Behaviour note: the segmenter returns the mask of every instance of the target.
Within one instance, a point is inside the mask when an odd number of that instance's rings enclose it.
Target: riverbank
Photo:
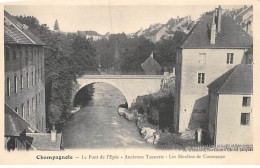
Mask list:
[[[146,149],[154,148],[153,146],[146,143],[141,136],[137,127],[134,122],[130,122],[123,118],[118,115],[117,110],[119,105],[125,103],[126,101],[122,93],[112,86],[104,83],[98,83],[94,85],[95,91],[93,97],[86,106],[82,106],[79,111],[70,116],[64,124],[63,129],[63,136],[64,148],[71,150],[74,149],[88,149],[119,148],[148,148]]]
[[[195,142],[195,132],[190,130],[181,134],[173,132],[173,118],[174,100],[174,96],[175,77],[170,77],[163,79],[160,90],[156,93],[148,95],[143,96],[139,96],[129,109],[118,107],[118,114],[126,118],[127,120],[135,122],[136,125],[139,129],[140,133],[144,139],[148,144],[153,144],[156,148],[163,149],[182,149],[186,147],[198,146],[202,144]]]

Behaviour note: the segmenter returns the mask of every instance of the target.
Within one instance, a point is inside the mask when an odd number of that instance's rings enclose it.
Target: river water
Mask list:
[[[64,126],[63,131],[63,145],[65,149],[72,149],[95,148],[152,148],[152,146],[145,143],[139,132],[139,131],[134,122],[131,122],[122,117],[118,115],[117,110],[118,106],[127,102],[121,92],[112,86],[104,83],[95,83],[94,85],[95,91],[93,97],[90,101],[86,107],[82,107],[80,111],[71,116]]]

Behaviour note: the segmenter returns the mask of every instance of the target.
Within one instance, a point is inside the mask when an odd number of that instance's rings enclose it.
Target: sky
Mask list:
[[[192,19],[197,19],[203,13],[214,9],[218,6],[158,6],[160,5],[154,6],[44,6],[6,5],[5,10],[14,16],[19,15],[33,16],[37,18],[40,22],[40,24],[47,24],[50,29],[53,30],[55,20],[57,19],[60,27],[61,31],[66,32],[71,32],[92,30],[96,31],[101,34],[104,34],[108,32],[115,33],[121,33],[123,32],[127,34],[135,32],[142,28],[144,29],[148,28],[151,24],[160,23],[164,24],[171,18],[181,17],[190,15]]]

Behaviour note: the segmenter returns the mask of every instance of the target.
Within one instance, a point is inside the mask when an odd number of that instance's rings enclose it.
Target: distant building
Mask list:
[[[153,52],[152,52],[148,59],[144,62],[141,65],[141,66],[144,71],[146,75],[161,75],[162,73],[162,68],[158,63],[153,57]]]
[[[149,29],[145,31],[144,36],[144,37],[148,39],[154,43],[155,43],[161,40],[162,37],[168,37],[168,32],[167,34],[168,29],[164,26],[161,26],[160,28],[152,30],[149,30]]]
[[[143,35],[143,31],[144,32],[142,28],[136,32],[135,35],[138,36],[139,36]]]
[[[102,37],[108,40],[110,38],[111,34],[111,33],[108,32]]]
[[[253,7],[252,5],[248,7],[246,5],[243,10],[235,16],[236,21],[242,26],[243,30],[247,32],[249,35],[253,36]]]
[[[186,34],[188,33],[190,29],[188,31],[187,27],[188,29],[190,25],[191,24],[193,23],[190,16],[186,16],[182,18],[177,17],[177,19],[171,19],[169,24],[169,22],[168,21],[169,26],[169,30],[173,32],[177,31],[181,31],[186,33]]]
[[[5,148],[8,150],[24,150],[37,149],[32,146],[32,143],[42,143],[41,138],[39,140],[33,139],[28,139],[27,133],[38,134],[46,132],[46,123],[45,100],[45,77],[44,54],[44,45],[46,45],[28,30],[28,26],[20,23],[4,10],[4,48],[5,70],[5,123]]]
[[[214,81],[220,76],[237,65],[242,63],[246,63],[246,52],[252,45],[252,39],[233,19],[233,18],[226,15],[222,15],[222,9],[220,7],[213,12],[204,15],[200,20],[193,28],[177,53],[175,98],[174,121],[174,127],[175,131],[182,132],[200,127],[204,128],[207,127],[208,117],[208,90],[207,85]]]
[[[253,66],[249,64],[241,64],[236,66],[224,74],[208,85],[209,91],[209,126],[210,138],[212,142],[216,145],[231,144],[253,144],[252,123],[253,120],[252,107],[253,81],[253,71],[252,73]]]
[[[103,38],[102,35],[99,34],[95,31],[78,31],[78,34],[85,37],[86,39],[90,39],[94,41],[101,40]]]

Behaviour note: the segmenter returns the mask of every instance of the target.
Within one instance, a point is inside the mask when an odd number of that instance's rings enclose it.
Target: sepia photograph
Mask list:
[[[110,157],[106,155],[103,159],[187,159],[197,158],[195,151],[205,151],[201,158],[220,159],[225,155],[214,155],[208,152],[242,152],[249,153],[255,151],[253,137],[254,129],[253,68],[254,64],[253,53],[253,14],[255,9],[253,4],[224,5],[220,4],[196,5],[115,5],[109,4],[92,6],[84,5],[29,5],[4,4],[3,9],[3,45],[4,74],[2,81],[4,88],[4,109],[3,132],[4,150],[7,155],[17,152],[64,152],[102,150],[120,151],[130,149],[138,151],[153,150],[152,154],[117,155]],[[71,157],[75,159],[101,159],[103,156],[80,155]],[[36,159],[58,159],[47,155],[32,156]],[[177,155],[156,155],[157,151],[173,152]],[[179,155],[176,151],[193,152]]]

